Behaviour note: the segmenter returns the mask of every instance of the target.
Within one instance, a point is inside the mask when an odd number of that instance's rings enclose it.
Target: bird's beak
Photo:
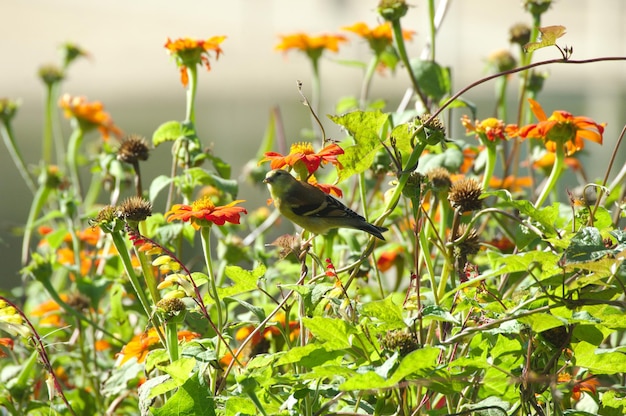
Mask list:
[[[266,179],[263,179],[263,183],[268,184],[270,182],[268,178],[264,178]]]

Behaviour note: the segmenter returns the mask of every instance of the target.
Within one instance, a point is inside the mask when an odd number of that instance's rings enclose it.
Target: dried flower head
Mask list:
[[[177,317],[186,310],[185,303],[180,299],[176,297],[169,297],[160,300],[157,304],[157,308],[163,315],[164,319],[169,319]]]
[[[83,294],[79,293],[74,293],[69,295],[66,301],[66,303],[78,311],[88,311],[91,305],[91,302],[89,298]]]
[[[509,37],[510,42],[518,45],[523,46],[529,42],[530,42],[531,28],[527,24],[523,23],[518,23],[514,25],[509,29],[510,39]]]
[[[141,136],[132,134],[124,138],[121,143],[117,153],[117,159],[123,162],[135,165],[139,161],[144,161],[148,159],[149,155],[149,148],[145,139]]]
[[[125,200],[118,208],[116,212],[117,217],[127,221],[137,222],[145,220],[147,217],[152,215],[152,206],[150,202],[138,196],[134,196]]]
[[[476,230],[472,228],[469,231],[468,235],[462,242],[458,244],[459,255],[464,258],[468,255],[472,255],[477,253],[480,249],[480,241],[479,236]],[[467,232],[467,225],[461,225],[458,231],[458,235],[461,236],[465,235]]]
[[[495,72],[503,72],[515,68],[517,64],[516,60],[512,54],[507,50],[503,49],[494,52],[490,54],[487,60],[490,67],[494,69]]]
[[[452,207],[462,212],[473,211],[481,209],[482,205],[482,201],[480,197],[482,193],[482,188],[479,182],[473,179],[464,178],[454,183],[450,189],[448,197]]]
[[[448,170],[442,167],[437,167],[429,170],[426,175],[434,191],[439,192],[447,192],[452,184],[450,174]]]
[[[406,356],[407,354],[420,348],[416,335],[402,330],[394,330],[386,333],[384,337],[380,341],[382,347],[391,351],[398,351],[401,356]]]

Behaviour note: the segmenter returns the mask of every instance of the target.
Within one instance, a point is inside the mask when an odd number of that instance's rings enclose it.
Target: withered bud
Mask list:
[[[482,205],[482,201],[480,197],[482,193],[482,187],[479,182],[473,179],[464,178],[454,183],[450,189],[448,199],[453,207],[461,212],[474,211],[481,209]]]
[[[63,70],[55,65],[45,65],[40,67],[38,71],[38,75],[45,84],[49,86],[57,83],[63,80],[65,76]]]
[[[495,72],[502,72],[510,70],[515,68],[517,64],[515,57],[507,50],[502,49],[494,52],[489,55],[487,59],[489,66],[495,70]]]
[[[527,24],[523,23],[517,23],[510,28],[509,31],[510,39],[509,37],[509,42],[523,46],[530,42],[531,28]]]
[[[465,258],[468,255],[472,255],[477,253],[480,249],[480,243],[478,234],[475,229],[471,228],[468,235],[462,242],[458,244],[459,255]],[[459,236],[463,236],[467,231],[467,226],[462,224],[459,228],[458,233]]]
[[[161,299],[156,305],[158,310],[163,314],[165,318],[171,318],[179,316],[182,312],[186,310],[185,303],[180,299],[176,297],[172,297]]]
[[[452,184],[450,174],[448,170],[442,167],[437,167],[429,170],[426,174],[432,188],[436,192],[448,192]]]
[[[89,310],[91,303],[89,298],[83,294],[79,293],[73,293],[68,296],[66,303],[70,306],[79,311],[85,311]]]
[[[137,222],[142,221],[152,214],[152,206],[150,202],[138,196],[128,197],[117,209],[116,215],[125,221],[130,221]]]
[[[404,0],[380,0],[378,7],[378,12],[385,20],[393,22],[405,16],[408,10],[408,6]]]
[[[145,139],[138,135],[130,135],[123,139],[117,153],[117,159],[123,162],[135,165],[139,161],[144,161],[148,159],[149,155],[149,148]]]

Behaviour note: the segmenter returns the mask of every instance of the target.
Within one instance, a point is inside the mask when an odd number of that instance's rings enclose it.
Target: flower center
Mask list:
[[[205,196],[200,199],[193,202],[192,205],[192,211],[196,212],[205,210],[212,211],[216,208],[214,204],[211,200],[209,196]]]
[[[298,143],[293,143],[290,149],[290,154],[294,154],[299,153],[307,155],[310,154],[314,154],[313,145],[309,142],[302,142]]]

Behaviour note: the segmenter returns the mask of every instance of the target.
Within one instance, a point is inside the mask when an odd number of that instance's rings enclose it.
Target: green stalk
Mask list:
[[[436,40],[436,36],[435,15],[436,9],[434,0],[428,0],[429,22],[429,31],[431,47],[430,48],[430,59],[435,62]]]
[[[492,177],[496,162],[497,156],[495,143],[491,142],[485,138],[483,141],[487,150],[487,159],[485,168],[485,172],[483,176],[482,189],[485,190],[489,189],[489,184]]]
[[[211,227],[201,227],[201,237],[203,252],[205,259],[209,281],[210,294],[215,302],[217,315],[217,328],[221,334],[224,325],[221,306],[221,301],[218,294],[216,282],[213,269],[210,245],[210,237]],[[219,345],[217,351],[219,354]]]
[[[165,325],[167,350],[170,358],[170,362],[174,362],[179,359],[179,350],[177,330],[177,324],[171,321],[167,321]]]
[[[547,182],[537,200],[534,205],[535,209],[541,207],[556,184],[563,170],[565,163],[565,153],[564,146],[560,143],[557,142],[556,147],[555,158],[555,162],[552,168],[552,170]]]
[[[1,131],[0,131],[10,156],[30,191],[35,195],[37,188],[35,183],[29,174],[26,165],[20,152],[16,145],[11,125],[9,122],[0,122]]]
[[[160,293],[157,288],[158,284],[154,275],[152,265],[144,252],[140,252],[136,247],[134,247],[135,253],[139,260],[146,285],[150,294],[152,298],[153,304],[157,304],[161,299]],[[140,234],[145,235],[147,234],[147,228],[144,220],[138,224]]]
[[[366,69],[362,83],[361,88],[360,94],[359,105],[360,109],[365,110],[367,105],[368,98],[372,80],[376,69],[380,61],[379,55],[375,54],[370,61]]]
[[[167,345],[166,341],[161,330],[159,318],[154,314],[152,312],[148,299],[140,284],[139,280],[136,275],[123,237],[119,232],[112,232],[111,236],[114,244],[122,261],[123,266],[129,278],[132,287],[147,317],[151,322],[157,333],[164,347]]]
[[[190,121],[190,122],[195,124],[195,104],[197,89],[197,67],[195,65],[187,67],[189,83],[187,91],[186,114],[186,121]]]
[[[36,192],[33,199],[25,226],[24,231],[24,235],[22,245],[22,263],[24,266],[28,262],[30,241],[35,222],[46,203],[50,194],[51,188],[46,186],[45,179],[46,174],[43,175],[43,184]]]
[[[55,97],[54,96],[54,83],[50,84],[46,84],[46,95],[44,113],[44,128],[42,140],[42,158],[46,166],[51,164],[52,160],[53,119],[53,110]]]
[[[76,192],[77,198],[81,200],[82,190],[81,192],[80,180],[78,170],[78,152],[81,144],[84,138],[84,132],[79,123],[75,118],[73,121],[76,126],[70,137],[68,145],[68,150],[66,160],[72,183]]]
[[[402,30],[400,22],[401,20],[397,19],[392,21],[392,27],[396,44],[401,60],[406,68],[413,87],[421,102],[424,108],[424,109],[428,109],[428,101],[426,95],[422,92],[420,88],[416,77],[411,67],[406,50],[404,39],[402,35]]]

